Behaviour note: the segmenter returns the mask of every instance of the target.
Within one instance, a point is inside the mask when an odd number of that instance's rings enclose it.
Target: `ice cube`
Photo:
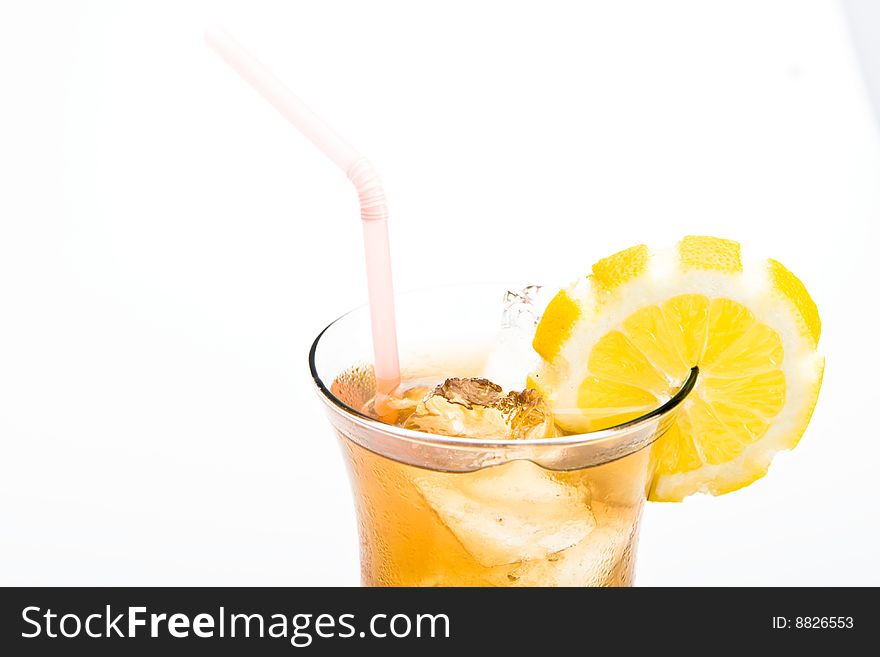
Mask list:
[[[508,574],[509,579],[519,586],[593,586],[606,585],[613,580],[612,573],[620,564],[631,541],[633,523],[626,518],[619,515],[600,520],[593,530],[580,541],[567,549],[554,554],[547,559],[524,562]]]
[[[502,320],[501,325],[503,329],[516,328],[532,332],[537,325],[540,315],[547,303],[546,296],[543,286],[537,285],[530,285],[519,291],[508,290],[502,300]]]
[[[525,439],[549,437],[555,435],[552,413],[540,393],[530,390],[505,394],[500,386],[486,379],[478,378],[451,378],[438,386],[418,404],[404,422],[406,428],[438,434],[463,437],[491,439]]]
[[[500,384],[506,389],[519,389],[524,387],[527,374],[537,367],[537,355],[532,348],[531,344],[540,315],[547,303],[546,294],[541,286],[533,285],[525,288],[521,291],[507,291],[502,300],[501,326],[494,344],[487,360],[484,372],[485,377]]]
[[[430,387],[417,385],[400,392],[381,397],[381,405],[376,397],[372,397],[364,406],[364,412],[368,415],[375,417],[389,424],[397,424],[402,425],[412,412],[416,409],[418,405],[431,391]]]
[[[595,528],[596,522],[590,508],[589,494],[586,489],[565,485],[553,479],[549,473],[530,461],[520,460],[474,472],[451,475],[446,473],[441,476],[421,475],[414,481],[427,503],[473,557],[484,566],[490,567],[537,559],[542,559],[583,542]]]

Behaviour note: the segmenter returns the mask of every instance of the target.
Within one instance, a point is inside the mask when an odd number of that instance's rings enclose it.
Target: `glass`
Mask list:
[[[640,517],[651,475],[650,445],[669,428],[676,409],[695,383],[696,368],[673,399],[646,416],[617,427],[587,434],[528,440],[480,440],[423,433],[380,422],[361,411],[374,394],[369,313],[365,307],[350,312],[328,326],[314,341],[309,357],[312,376],[343,449],[357,509],[360,542],[362,583],[371,586],[627,586],[632,585]],[[519,288],[494,285],[461,285],[410,292],[397,297],[398,331],[403,381],[439,382],[448,377],[479,376],[501,326],[502,299],[506,290]]]

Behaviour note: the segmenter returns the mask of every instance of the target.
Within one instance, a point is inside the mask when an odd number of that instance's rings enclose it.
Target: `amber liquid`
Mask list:
[[[555,544],[561,549],[529,550],[517,554],[518,540],[505,551],[503,542],[487,532],[485,538],[453,516],[443,517],[424,495],[426,478],[431,485],[454,490],[472,490],[467,481],[485,476],[485,471],[466,473],[433,472],[395,462],[346,440],[344,443],[358,507],[362,581],[367,586],[628,586],[632,584],[637,531],[643,501],[647,449],[607,464],[576,471],[548,473],[552,481],[570,491],[595,520],[595,527],[567,548],[564,540]],[[497,496],[505,496],[504,475],[488,483],[498,485]],[[485,522],[504,522],[504,515],[494,518],[487,512]],[[540,526],[542,518],[536,510],[535,524]],[[514,462],[493,469],[510,469]]]
[[[638,526],[645,497],[650,446],[608,463],[571,471],[550,471],[524,459],[471,472],[447,472],[404,464],[375,453],[340,434],[357,506],[363,584],[370,586],[628,586],[632,584]]]

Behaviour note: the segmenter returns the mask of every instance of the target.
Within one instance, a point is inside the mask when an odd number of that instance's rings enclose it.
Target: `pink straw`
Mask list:
[[[363,230],[377,391],[377,404],[400,384],[400,379],[389,243],[387,228],[387,210],[384,192],[378,174],[371,163],[346,142],[262,65],[223,30],[215,28],[207,31],[205,37],[207,42],[231,67],[336,164],[342,169],[353,183],[359,197]]]

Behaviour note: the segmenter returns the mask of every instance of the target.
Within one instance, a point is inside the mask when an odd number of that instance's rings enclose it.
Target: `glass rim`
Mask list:
[[[353,408],[334,395],[318,373],[316,363],[316,354],[323,335],[339,322],[354,313],[364,310],[367,306],[362,304],[338,317],[320,331],[310,347],[308,358],[311,376],[318,392],[331,409],[343,414],[350,420],[366,429],[383,433],[406,441],[451,446],[475,448],[510,449],[530,446],[539,447],[559,447],[596,442],[638,429],[656,419],[667,415],[678,407],[694,388],[699,374],[698,366],[692,367],[687,378],[672,397],[661,405],[638,417],[614,426],[594,431],[555,437],[512,440],[508,439],[490,439],[450,436],[414,430],[384,423]]]

